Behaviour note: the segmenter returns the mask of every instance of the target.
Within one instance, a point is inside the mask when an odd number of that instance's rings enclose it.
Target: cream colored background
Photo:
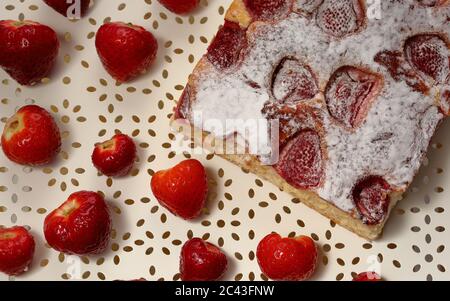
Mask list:
[[[87,17],[77,22],[70,22],[37,0],[3,0],[0,5],[0,19],[30,19],[52,26],[59,34],[62,45],[57,67],[48,82],[32,88],[21,87],[0,70],[0,116],[2,123],[19,107],[27,103],[35,102],[53,112],[64,135],[63,151],[55,163],[44,168],[26,168],[12,164],[0,153],[0,225],[28,225],[38,241],[32,270],[15,280],[60,280],[67,279],[106,280],[144,278],[151,280],[163,279],[168,280],[177,279],[180,245],[191,235],[207,238],[211,242],[222,246],[229,257],[230,265],[225,280],[261,280],[261,274],[254,255],[258,241],[273,230],[285,235],[313,235],[321,249],[320,267],[313,280],[351,280],[351,272],[361,272],[375,266],[386,280],[450,280],[449,231],[450,224],[449,139],[450,122],[445,122],[433,141],[427,164],[423,167],[406,199],[398,206],[387,225],[383,239],[370,243],[333,224],[268,183],[264,182],[217,157],[203,155],[195,156],[207,166],[211,181],[208,212],[195,222],[185,222],[173,216],[158,205],[149,188],[150,173],[178,163],[185,156],[172,153],[173,135],[169,134],[169,116],[195,63],[205,51],[208,43],[221,23],[230,0],[203,1],[200,9],[190,16],[178,17],[168,12],[156,0],[97,0]],[[46,247],[43,240],[42,225],[45,215],[66,199],[70,193],[82,189],[103,191],[112,209],[114,235],[108,252],[100,256],[82,257],[67,257]],[[129,84],[118,86],[103,69],[95,52],[94,35],[99,26],[107,19],[137,23],[152,31],[160,43],[158,58],[150,73]],[[134,136],[139,145],[139,162],[131,177],[113,180],[98,176],[89,159],[94,143],[109,138],[116,129]],[[0,280],[8,280],[3,274]]]

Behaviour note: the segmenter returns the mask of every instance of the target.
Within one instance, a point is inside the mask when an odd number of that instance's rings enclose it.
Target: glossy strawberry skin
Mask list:
[[[35,242],[33,236],[23,227],[16,227],[9,228],[0,228],[0,272],[6,273],[8,275],[13,276],[21,274],[27,270],[33,259],[35,248]]]
[[[302,236],[295,238],[283,238],[277,234],[270,234],[263,239],[259,244],[257,250],[257,257],[259,265],[263,273],[268,277],[274,280],[283,281],[298,281],[305,280],[311,277],[315,270],[317,265],[317,249],[314,242],[310,237]]]
[[[92,161],[95,167],[104,175],[112,177],[117,177],[126,176],[130,171],[133,166],[136,159],[136,153],[137,155],[136,147],[133,141],[129,136],[122,134],[117,134],[110,140],[96,145],[92,155]]]
[[[200,0],[158,0],[162,5],[172,12],[178,14],[186,14],[194,10],[199,4]]]
[[[377,273],[373,272],[364,272],[359,274],[352,280],[355,282],[377,282],[381,281],[381,278]]]
[[[227,268],[227,257],[219,248],[214,245],[204,241],[199,238],[194,238],[186,242],[182,249],[180,259],[180,267],[181,279],[184,281],[215,281],[221,279]]]
[[[142,27],[121,22],[103,24],[98,31],[96,38],[96,48],[101,61],[108,73],[115,79],[120,82],[127,82],[146,72],[153,63],[156,57],[158,47],[158,43],[153,34],[147,31]]]
[[[73,5],[73,3],[68,3],[68,1],[66,0],[43,0],[46,4],[53,8],[56,11],[66,17],[68,17],[68,11]],[[91,0],[77,0],[75,1],[80,1],[80,7],[79,5],[80,11],[80,17],[84,16],[86,13],[89,7],[90,3]]]
[[[54,65],[56,60],[60,45],[57,35],[54,30],[47,26],[31,21],[24,21],[4,20],[0,22],[0,66],[14,79],[21,85],[32,85],[41,81],[44,77],[48,76]]]
[[[44,232],[46,240],[51,247],[58,251],[70,254],[82,255],[99,254],[105,250],[110,240],[111,226],[111,219],[107,205],[102,196],[95,192],[81,191],[69,196],[68,200],[52,212],[45,218],[44,225]]]
[[[59,129],[52,116],[44,109],[36,105],[28,105],[23,107],[13,116],[7,121],[1,138],[2,148],[5,154],[10,160],[19,164],[33,166],[46,164],[52,161],[59,152],[61,147],[61,139]]]
[[[174,214],[184,219],[193,219],[199,216],[205,204],[208,189],[207,184],[207,178],[205,169],[199,161],[193,159],[182,162],[171,169],[157,172],[152,178],[151,183],[151,187],[154,195],[162,205]]]

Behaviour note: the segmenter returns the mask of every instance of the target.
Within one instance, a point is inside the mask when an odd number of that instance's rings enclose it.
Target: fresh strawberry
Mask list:
[[[315,270],[317,265],[317,249],[314,242],[310,237],[302,236],[295,238],[283,238],[277,234],[270,234],[263,239],[259,244],[257,250],[257,257],[259,265],[263,273],[268,277],[274,280],[284,281],[298,281],[305,280],[311,277]]]
[[[35,242],[33,236],[23,227],[15,227],[11,228],[0,228],[0,271],[9,275],[17,275],[22,273],[27,270],[32,261],[35,249]]]
[[[0,66],[13,78],[21,85],[32,85],[41,81],[44,77],[48,76],[55,63],[59,49],[60,44],[57,35],[54,30],[47,26],[31,21],[24,21],[4,20],[0,22]]]
[[[72,19],[78,19],[83,16],[84,16],[88,9],[91,1],[89,0],[76,0],[72,1],[64,0],[43,0],[46,4],[53,8],[56,11],[66,17],[70,17]]]
[[[227,269],[227,257],[218,247],[199,238],[194,238],[185,243],[182,249],[180,259],[180,267],[181,279],[184,281],[214,281],[220,279]]]
[[[152,178],[151,182],[151,186],[153,193],[160,203],[174,214],[186,219],[192,219],[198,217],[205,204],[208,189],[206,171],[202,164],[196,160],[193,159],[184,161],[172,168],[167,170],[157,172]]]
[[[163,6],[174,13],[179,14],[186,14],[194,10],[199,4],[200,0],[158,0]]]
[[[146,72],[154,61],[156,57],[158,47],[158,43],[153,34],[147,31],[141,26],[134,25],[121,22],[109,23],[102,25],[97,33],[96,40],[96,47],[100,58],[105,68],[109,74],[119,82],[126,82]]]
[[[44,224],[44,231],[45,237],[49,245],[58,251],[70,254],[85,255],[102,253],[106,248],[109,242],[111,229],[111,221],[109,211],[107,205],[102,196],[94,192],[82,191],[71,194],[67,201],[48,215],[45,219]]]
[[[358,274],[353,280],[353,281],[358,282],[378,282],[382,280],[380,276],[377,273],[373,272],[365,272]]]
[[[96,145],[92,155],[92,161],[95,167],[102,173],[107,176],[118,177],[127,175],[133,166],[136,159],[136,147],[133,141],[129,136],[122,134],[117,134],[112,139]]]
[[[44,109],[35,105],[28,105],[21,108],[15,115],[8,119],[3,132],[1,139],[2,148],[5,154],[10,160],[23,165],[40,165],[48,163],[57,155],[61,147],[61,139],[59,129],[52,116]]]

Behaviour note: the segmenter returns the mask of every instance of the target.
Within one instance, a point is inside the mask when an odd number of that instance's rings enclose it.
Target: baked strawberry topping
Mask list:
[[[416,91],[426,93],[429,89],[427,85],[424,82],[404,59],[402,53],[398,51],[391,51],[387,50],[379,53],[375,56],[374,61],[382,65],[387,68],[394,80],[399,81],[405,81],[408,86],[412,87]]]
[[[381,81],[378,76],[354,67],[349,66],[345,66],[338,69],[332,76],[327,85],[325,92],[325,96],[329,112],[338,121],[348,127],[358,127],[364,120],[371,105],[381,88]]]
[[[270,20],[278,20],[282,18],[287,16],[292,6],[292,0],[244,0],[247,9],[251,15],[254,19],[267,21]]]
[[[378,176],[371,176],[364,179],[356,185],[353,191],[353,199],[357,208],[357,209],[362,216],[363,220],[366,224],[372,225],[381,223],[385,218],[388,212],[390,201],[389,193],[391,192],[391,187],[384,179]]]
[[[318,187],[320,184],[324,174],[323,167],[323,157],[321,149],[321,139],[317,132],[313,130],[305,130],[300,132],[297,136],[287,143],[285,147],[281,150],[279,161],[275,167],[277,171],[287,182],[296,187],[302,189],[309,189]]]
[[[450,80],[449,76],[450,70],[450,60],[449,58],[450,54],[446,42],[439,36],[435,34],[423,34],[410,37],[405,44],[405,56],[408,62],[417,70],[425,75],[430,77],[439,83],[444,83]]]
[[[326,33],[337,38],[341,38],[356,32],[362,27],[365,21],[365,12],[361,3],[360,0],[324,0],[317,12],[317,25]]]
[[[309,67],[302,64],[295,58],[284,58],[275,70],[273,77],[272,90],[273,95],[279,102],[294,101],[298,101],[312,99],[318,92],[318,88],[317,81]]]
[[[220,29],[208,49],[207,57],[214,66],[219,69],[226,69],[231,67],[235,65],[238,61],[240,56],[241,50],[245,47],[247,43],[246,38],[246,34],[245,30],[240,27],[237,23],[226,21],[224,25]]]
[[[436,7],[445,4],[445,2],[448,0],[415,0],[421,5],[427,7]]]

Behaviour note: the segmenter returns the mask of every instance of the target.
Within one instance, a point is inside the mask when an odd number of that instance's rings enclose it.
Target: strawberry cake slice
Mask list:
[[[391,210],[402,197],[421,165],[432,137],[443,119],[450,113],[450,1],[412,0],[383,1],[345,0],[234,0],[225,16],[225,22],[191,75],[174,114],[173,123],[197,142],[243,168],[271,182],[342,226],[367,239],[376,239],[381,233]]]

